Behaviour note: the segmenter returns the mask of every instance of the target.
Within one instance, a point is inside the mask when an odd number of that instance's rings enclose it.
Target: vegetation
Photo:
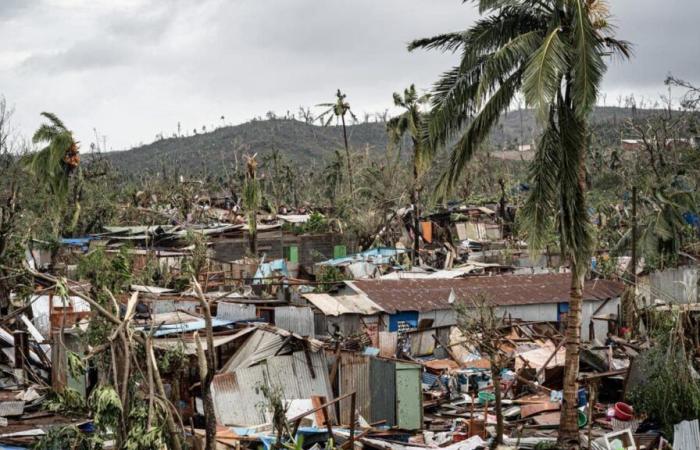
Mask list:
[[[663,317],[654,318],[652,333],[656,346],[642,352],[634,361],[637,383],[635,387],[630,393],[630,398],[636,410],[647,415],[653,420],[660,424],[666,436],[673,436],[673,426],[684,420],[693,420],[700,416],[700,383],[693,368],[692,358],[693,348],[685,329],[686,321],[678,314],[670,315],[666,311]]]
[[[457,52],[460,63],[441,76],[430,95],[420,95],[413,84],[392,97],[401,114],[389,119],[386,112],[360,122],[340,89],[318,118],[303,106],[298,117],[269,115],[238,126],[226,126],[188,136],[181,133],[129,151],[79,157],[78,144],[69,128],[53,113],[41,113],[45,121],[29,142],[11,132],[12,109],[0,98],[0,314],[24,305],[35,285],[25,268],[33,263],[26,250],[50,249],[54,257],[51,265],[62,273],[71,265],[56,258],[62,239],[99,232],[107,225],[214,223],[221,209],[239,223],[248,223],[249,253],[257,256],[257,223],[265,213],[310,212],[310,219],[302,225],[285,225],[285,229],[299,234],[329,232],[345,233],[362,248],[397,244],[402,234],[391,228],[401,209],[412,208],[412,227],[418,231],[420,215],[444,207],[448,201],[511,204],[517,207],[514,241],[527,240],[532,250],[559,250],[572,271],[561,443],[577,445],[576,401],[582,281],[595,250],[609,251],[613,257],[599,259],[598,275],[612,277],[620,255],[639,254],[648,269],[674,267],[682,258],[700,255],[697,187],[700,179],[700,155],[693,140],[698,134],[700,90],[692,84],[669,76],[667,86],[685,91],[680,109],[665,102],[645,104],[630,97],[616,107],[595,107],[610,52],[627,58],[629,45],[613,38],[603,2],[578,0],[482,0],[477,2],[484,17],[468,30],[415,41],[409,47]],[[160,378],[186,370],[191,365],[181,346],[156,355],[149,334],[136,331],[130,321],[134,315],[115,299],[128,297],[130,283],[180,288],[198,287],[196,280],[207,267],[207,242],[203,234],[189,229],[186,240],[190,254],[175,276],[151,260],[138,272],[128,245],[113,253],[99,247],[78,258],[77,277],[90,283],[94,310],[99,311],[82,337],[95,351],[87,363],[85,355],[67,352],[71,375],[83,376],[87,365],[98,373],[98,384],[86,400],[70,388],[55,393],[48,405],[64,414],[91,414],[96,431],[88,435],[72,426],[48,432],[36,448],[101,448],[105,440],[116,440],[119,449],[181,448],[182,426]],[[631,394],[636,407],[666,426],[700,414],[700,392],[681,321],[657,320],[659,324],[654,335],[657,345],[639,357],[649,381]],[[462,332],[490,359],[495,385],[507,361],[495,343],[500,319],[482,298],[475,307],[460,310]],[[213,447],[215,428],[210,388],[216,363],[214,351],[206,355],[197,336],[202,397],[208,413],[207,447]],[[284,405],[277,392],[263,391],[279,437],[285,432]],[[332,290],[345,277],[340,269],[326,265],[316,276],[319,291]],[[70,293],[64,279],[49,278],[60,297]],[[208,334],[211,338],[211,314],[202,295]],[[527,107],[515,115],[507,111],[523,99]],[[416,232],[413,244],[416,264],[421,240]],[[533,144],[534,151],[517,152],[524,144]]]
[[[420,237],[420,225],[419,221],[421,213],[419,205],[420,194],[423,189],[422,179],[430,165],[434,156],[434,148],[425,135],[425,128],[427,121],[427,116],[420,108],[430,100],[428,95],[419,96],[413,84],[409,88],[405,89],[403,95],[394,92],[393,98],[395,106],[400,107],[405,110],[402,114],[391,119],[387,125],[391,144],[400,146],[405,136],[409,134],[411,145],[411,159],[413,182],[410,191],[410,196],[413,220],[414,238],[413,255],[414,263],[419,263]]]
[[[543,130],[531,168],[530,179],[533,186],[522,213],[526,220],[523,224],[532,248],[543,248],[545,232],[555,226],[552,219],[556,217],[561,247],[572,268],[572,291],[568,316],[565,372],[560,443],[576,447],[579,440],[576,404],[583,280],[593,248],[593,238],[586,203],[586,151],[588,139],[588,117],[595,105],[606,64],[605,57],[611,53],[627,58],[630,54],[629,45],[614,38],[608,22],[608,11],[604,2],[587,2],[583,0],[551,1],[499,1],[479,0],[479,11],[488,15],[465,32],[441,35],[412,42],[408,49],[426,48],[461,52],[460,64],[444,74],[435,85],[427,139],[435,146],[446,146],[454,136],[459,136],[451,151],[450,162],[441,181],[441,188],[446,191],[456,183],[468,161],[486,140],[500,117],[512,104],[518,92],[522,92],[528,105],[532,107]]]

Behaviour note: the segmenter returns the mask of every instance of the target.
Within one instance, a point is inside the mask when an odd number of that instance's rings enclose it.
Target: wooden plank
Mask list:
[[[546,401],[541,403],[528,405],[523,405],[521,408],[521,417],[525,418],[528,417],[545,412],[552,411],[556,411],[560,410],[561,405],[557,402],[552,402]]]

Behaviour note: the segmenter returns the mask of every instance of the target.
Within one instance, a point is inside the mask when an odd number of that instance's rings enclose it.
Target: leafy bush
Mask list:
[[[666,436],[672,436],[673,425],[685,420],[691,420],[700,417],[700,382],[693,366],[693,360],[686,346],[686,333],[683,327],[682,316],[659,312],[649,323],[655,346],[641,353],[633,363],[638,371],[634,378],[640,380],[631,388],[629,399],[637,411],[644,413],[651,419],[658,422]]]

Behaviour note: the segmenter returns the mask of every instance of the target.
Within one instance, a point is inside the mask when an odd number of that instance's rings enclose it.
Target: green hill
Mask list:
[[[106,153],[105,155],[119,171],[128,176],[137,176],[147,173],[178,170],[182,173],[200,173],[221,174],[225,168],[233,165],[236,158],[240,159],[244,153],[257,153],[261,156],[277,150],[289,160],[300,165],[322,165],[335,151],[343,148],[341,128],[337,126],[323,127],[295,120],[279,119],[255,120],[239,125],[222,127],[210,132],[184,137],[175,137],[158,140],[149,144],[123,151]],[[505,115],[491,137],[491,144],[498,149],[522,143],[532,143],[537,137],[536,122],[532,110],[514,110]],[[357,151],[382,152],[386,149],[387,139],[384,123],[369,122],[348,126],[350,145]],[[595,109],[591,122],[605,124],[603,128],[615,129],[633,113],[629,108],[608,107]],[[610,140],[619,136],[619,132],[605,133]],[[639,111],[639,115],[651,113],[648,111]]]
[[[232,166],[236,158],[240,161],[243,154],[257,154],[262,156],[276,150],[295,163],[304,165],[321,164],[337,150],[343,149],[342,132],[339,126],[321,127],[290,119],[273,119],[252,121],[239,125],[222,127],[210,132],[184,137],[175,137],[158,140],[152,143],[125,151],[111,152],[104,154],[117,169],[126,174],[137,175],[147,172],[178,169],[182,172],[197,172],[220,173],[226,167]],[[368,147],[372,151],[384,151],[387,141],[384,123],[364,123],[348,127],[349,139],[353,148],[363,150]]]

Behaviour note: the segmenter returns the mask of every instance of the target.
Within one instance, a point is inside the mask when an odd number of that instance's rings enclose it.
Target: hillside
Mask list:
[[[343,148],[342,133],[340,127],[333,126],[325,127],[310,125],[300,121],[284,119],[260,120],[233,126],[221,127],[211,132],[185,137],[177,137],[164,139],[139,147],[124,151],[106,153],[105,156],[110,159],[116,168],[124,173],[137,175],[146,172],[160,171],[164,166],[168,171],[177,168],[186,172],[193,170],[199,172],[204,169],[209,173],[221,173],[224,167],[232,166],[236,152],[239,159],[243,153],[257,153],[262,156],[276,149],[286,157],[299,164],[320,164],[335,151]],[[347,129],[352,148],[363,149],[368,146],[372,149],[384,150],[387,142],[386,138],[385,125],[380,123],[365,123],[351,126]]]
[[[161,170],[218,174],[232,165],[236,154],[240,157],[244,153],[258,153],[259,157],[278,149],[286,158],[301,165],[322,164],[337,150],[342,149],[342,132],[339,126],[321,127],[290,119],[253,120],[239,125],[222,127],[210,132],[184,137],[168,138],[128,150],[104,154],[120,172],[129,175],[136,176]],[[536,124],[532,110],[515,111],[504,115],[497,130],[492,134],[491,143],[500,149],[520,142],[531,143],[537,135]],[[353,149],[383,151],[387,143],[385,124],[372,122],[348,126],[349,140]],[[592,123],[610,123],[610,126],[631,116],[631,110],[627,108],[606,107],[594,110]],[[650,114],[648,110],[640,114]]]

